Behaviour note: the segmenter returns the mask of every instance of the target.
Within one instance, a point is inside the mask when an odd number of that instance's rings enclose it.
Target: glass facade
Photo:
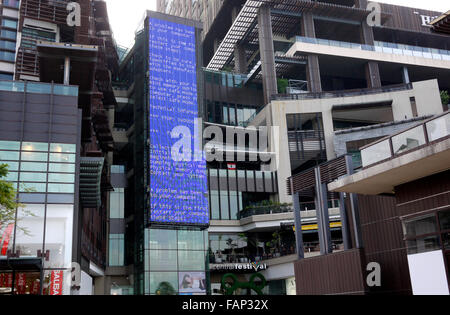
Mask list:
[[[246,207],[253,205],[261,201],[270,199],[270,193],[263,192],[271,189],[276,186],[276,172],[267,172],[252,170],[238,170],[216,169],[209,169],[208,182],[209,180],[210,212],[210,220],[238,220],[242,218]],[[262,187],[261,192],[257,192],[255,187]],[[238,189],[238,183],[241,183],[241,189]]]
[[[208,281],[207,277],[208,265],[207,257],[208,241],[208,235],[207,231],[193,230],[178,230],[158,229],[153,228],[145,230],[145,260],[145,281],[144,290],[146,295],[203,295],[208,293]]]
[[[407,245],[408,254],[415,254],[438,250],[441,249],[444,251],[450,250],[450,209],[435,212],[422,216],[403,221],[404,238]]]
[[[118,233],[114,232],[109,234],[109,266],[125,266],[125,232],[123,229],[122,233]],[[125,208],[125,188],[114,188],[114,191],[110,192],[110,222],[123,222],[125,218],[124,212]],[[116,170],[116,166],[114,166],[115,171]],[[110,168],[113,169],[113,166]]]
[[[34,142],[0,141],[0,164],[6,164],[9,168],[9,173],[6,180],[13,183],[19,194],[19,199],[23,206],[17,210],[17,220],[6,225],[0,227],[0,235],[3,235],[3,242],[0,257],[5,260],[9,252],[19,254],[21,258],[36,258],[44,255],[44,279],[43,294],[50,294],[50,285],[55,281],[55,277],[61,282],[62,294],[70,294],[70,271],[72,259],[72,243],[76,173],[76,144],[63,144]],[[28,273],[20,276],[26,278],[25,293],[36,294],[36,281],[40,278]]]

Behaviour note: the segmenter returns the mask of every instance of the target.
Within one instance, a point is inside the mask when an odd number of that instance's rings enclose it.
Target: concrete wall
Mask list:
[[[273,101],[263,110],[258,114],[252,124],[256,126],[263,124],[268,121],[267,115],[272,114],[273,126],[279,127],[279,133],[276,137],[272,138],[270,152],[276,152],[276,159],[272,160],[271,171],[278,171],[278,181],[280,202],[292,202],[292,197],[287,195],[286,186],[286,179],[291,176],[286,114],[311,113],[322,113],[322,118],[325,138],[327,158],[329,160],[337,157],[335,152],[334,143],[334,131],[332,111],[334,106],[345,105],[359,105],[386,102],[392,102],[392,109],[394,121],[400,121],[414,118],[410,100],[411,97],[415,97],[418,114],[419,116],[434,115],[442,113],[443,109],[437,80],[428,80],[413,83],[413,88],[409,90],[398,91],[375,94],[371,94],[356,96],[299,100],[291,100]]]

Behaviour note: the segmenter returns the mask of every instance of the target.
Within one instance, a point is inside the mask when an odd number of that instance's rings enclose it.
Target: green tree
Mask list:
[[[289,80],[282,78],[277,78],[277,82],[278,92],[280,94],[286,94],[287,88],[289,85]]]
[[[26,235],[30,235],[28,230],[18,224],[19,220],[15,221],[15,217],[17,209],[22,208],[22,215],[25,216],[35,217],[36,215],[29,211],[25,209],[23,209],[23,205],[17,201],[17,192],[12,183],[8,182],[4,179],[8,174],[8,165],[4,164],[0,164],[0,229],[4,228],[10,224],[16,223],[17,225],[16,228],[21,231]],[[34,192],[34,189],[26,189],[25,192]]]
[[[444,106],[449,105],[450,100],[450,96],[448,92],[449,91],[441,91],[441,97],[442,103]]]
[[[16,210],[19,206],[16,199],[16,191],[12,183],[7,182],[3,179],[8,175],[8,166],[4,164],[0,164],[0,228],[5,226],[14,222]]]

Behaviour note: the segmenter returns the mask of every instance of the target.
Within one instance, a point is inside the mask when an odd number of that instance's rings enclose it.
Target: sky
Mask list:
[[[156,10],[156,0],[106,0],[108,7],[109,20],[113,30],[114,37],[119,45],[130,48],[133,46],[134,40],[134,35],[143,17],[146,10]],[[450,10],[450,0],[376,0],[376,2],[388,3],[398,5],[406,6],[435,11],[444,12]]]

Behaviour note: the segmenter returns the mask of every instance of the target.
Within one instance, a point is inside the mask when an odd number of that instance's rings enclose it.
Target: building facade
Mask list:
[[[258,270],[269,282],[264,292],[272,294],[291,294],[299,291],[295,283],[297,259],[322,259],[322,254],[343,253],[347,249],[356,248],[355,257],[361,257],[343,212],[349,200],[329,191],[325,204],[318,205],[315,196],[309,192],[299,200],[293,199],[286,184],[287,179],[347,154],[356,170],[363,166],[360,147],[423,121],[443,112],[440,91],[449,89],[450,64],[448,38],[432,32],[430,22],[440,12],[380,4],[380,24],[368,24],[370,9],[366,1],[300,1],[294,2],[264,1],[208,1],[208,6],[198,1],[159,1],[157,11],[203,21],[202,62],[199,115],[202,119],[206,156],[223,155],[223,159],[208,160],[207,167],[209,214],[209,226],[204,236],[208,265],[206,272],[211,294],[223,294],[221,287],[222,276],[231,270],[242,281],[247,281],[254,272],[245,267],[253,263],[265,266]],[[137,165],[145,165],[145,150],[134,145],[143,138],[142,105],[148,94],[134,83],[144,79],[142,71],[145,59],[143,34],[138,33],[136,44],[122,64],[120,79],[125,88],[115,93],[124,101],[116,115],[115,139],[120,139],[124,163],[135,184],[125,191],[125,199],[144,193],[142,183],[135,182],[145,174],[138,175]],[[270,133],[257,137],[268,143],[268,147],[257,151],[258,159],[251,158],[254,148],[249,140],[227,142],[214,136],[213,130],[224,135],[236,133],[248,126],[255,129],[268,128]],[[129,222],[126,234],[129,238],[142,239],[146,236],[141,225],[136,229],[136,212],[142,213],[139,206],[144,200],[130,201],[132,212],[124,215]],[[392,250],[402,248],[402,241],[387,246],[377,239],[366,250],[369,258],[380,260]],[[360,197],[361,216],[377,205],[394,206],[392,200]],[[411,287],[390,285],[379,292],[412,293]],[[176,232],[160,231],[165,237],[176,240]],[[135,282],[134,288],[142,293],[155,294],[152,290],[142,289]],[[124,265],[130,265],[137,260],[128,254]],[[392,268],[395,264],[385,258],[386,268]],[[134,277],[153,270],[141,271],[134,270]],[[152,287],[152,280],[144,282],[144,288]],[[376,224],[375,219],[367,217],[367,224]],[[402,273],[397,281],[407,281]],[[326,225],[330,233],[322,236]],[[150,250],[150,262],[155,254]],[[133,247],[134,256],[140,251]],[[132,157],[129,152],[140,152]],[[149,235],[142,246],[147,246]],[[302,242],[298,241],[300,229]]]
[[[36,163],[36,173],[22,174],[20,159],[10,167],[10,180],[19,183],[19,197],[23,192],[22,183],[37,193],[31,197],[30,202],[40,216],[47,213],[58,204],[64,204],[67,221],[56,218],[53,232],[50,216],[43,221],[33,220],[37,225],[31,229],[33,233],[40,231],[36,238],[36,245],[25,244],[26,254],[18,247],[13,247],[5,259],[19,259],[32,257],[42,261],[41,270],[45,277],[47,287],[53,283],[65,282],[57,294],[89,294],[102,287],[95,281],[104,278],[108,255],[107,220],[110,211],[109,194],[114,188],[110,182],[110,169],[113,164],[113,141],[108,119],[107,109],[116,105],[111,83],[118,70],[118,56],[108,21],[105,1],[52,1],[46,0],[24,1],[2,1],[1,53],[4,57],[0,63],[2,78],[9,80],[2,83],[12,91],[22,92],[13,97],[23,99],[23,114],[25,118],[12,120],[3,126],[11,125],[12,130],[25,130],[34,126],[44,130],[50,139],[27,139],[26,133],[5,141],[16,141],[11,147],[14,152],[8,156],[20,155],[28,147],[39,152],[32,154],[32,163]],[[65,245],[45,245],[50,241],[50,235],[60,235],[60,224],[65,224]],[[32,93],[42,94],[37,102],[48,102],[47,107],[30,112],[26,105],[33,100]],[[56,141],[50,137],[55,133],[67,134],[67,139]],[[67,107],[59,107],[60,95],[67,96]],[[40,225],[44,224],[43,249],[37,247],[42,237]],[[47,262],[53,257],[59,259],[54,267],[50,267]],[[61,268],[60,272],[53,274],[47,280],[51,268]],[[62,261],[55,253],[59,250],[67,253]],[[73,165],[52,165],[53,162],[67,162]],[[72,267],[74,267],[74,282],[70,281]],[[46,294],[56,293],[46,288]],[[13,287],[18,284],[14,276]],[[61,174],[51,174],[59,169]],[[62,194],[49,197],[54,192]],[[9,106],[2,113],[8,114]]]

